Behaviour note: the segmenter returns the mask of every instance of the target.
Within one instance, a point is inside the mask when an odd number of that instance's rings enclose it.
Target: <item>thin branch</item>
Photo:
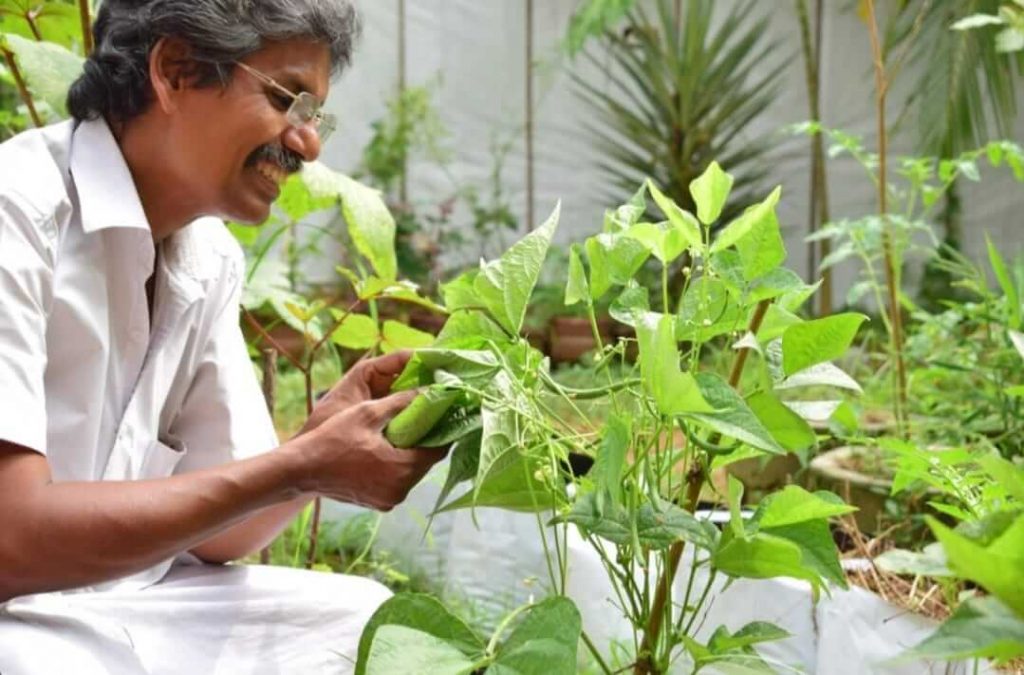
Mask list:
[[[241,309],[246,320],[261,336],[265,340],[273,347],[277,350],[280,355],[285,357],[292,365],[302,372],[306,372],[305,366],[280,345],[267,331],[247,308],[243,307]]]
[[[91,28],[90,5],[89,0],[78,0],[79,13],[82,32],[83,48],[84,54],[87,58],[93,50],[93,37]]]
[[[18,67],[15,59],[13,53],[6,49],[2,49],[5,60],[14,80],[20,96],[27,108],[31,119],[36,127],[42,127],[44,125],[36,109],[31,95]]]

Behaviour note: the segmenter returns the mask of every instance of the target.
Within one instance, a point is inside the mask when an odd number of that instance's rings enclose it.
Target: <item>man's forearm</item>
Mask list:
[[[8,482],[22,486],[21,494],[3,500],[5,531],[0,541],[0,601],[19,595],[84,586],[132,574],[196,546],[260,510],[280,518],[302,495],[303,465],[296,449],[285,446],[277,451],[214,468],[159,480],[96,482],[50,482],[45,458],[27,451],[0,453],[0,471]]]
[[[312,495],[302,495],[287,502],[266,508],[206,540],[190,551],[206,562],[215,563],[223,563],[241,558],[266,546],[277,536],[312,499]]]

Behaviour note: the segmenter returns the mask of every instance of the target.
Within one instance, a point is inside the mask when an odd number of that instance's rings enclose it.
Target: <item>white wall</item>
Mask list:
[[[522,134],[525,116],[526,0],[407,0],[407,83],[422,84],[442,75],[436,101],[452,136],[454,155],[451,171],[456,181],[484,183],[491,166],[490,143],[495,134],[519,137],[505,165],[504,188],[522,222],[526,219],[526,162]],[[558,53],[558,45],[577,0],[535,0],[534,18],[535,90],[535,221],[541,221],[560,198],[564,207],[559,239],[562,243],[595,231],[607,206],[593,148],[580,126],[589,111],[574,95],[568,71],[569,65]],[[398,0],[363,0],[358,3],[364,18],[364,34],[351,68],[334,87],[328,105],[341,119],[340,130],[325,148],[322,159],[334,168],[352,170],[369,135],[369,123],[384,112],[384,100],[396,90],[398,73]],[[826,2],[822,87],[822,114],[825,124],[864,135],[870,145],[874,143],[873,85],[866,29],[855,15],[840,11],[844,3]],[[964,231],[968,253],[983,252],[982,230],[987,230],[1009,255],[1021,248],[1024,217],[1024,187],[1002,171],[985,171],[985,183],[964,189]],[[772,180],[783,185],[783,198],[779,208],[793,268],[808,274],[803,236],[806,230],[809,194],[808,140],[804,138],[782,138],[772,157]],[[753,132],[773,132],[808,117],[798,29],[792,3],[775,0],[757,5],[770,15],[770,36],[780,41],[779,54],[790,62],[779,99],[757,120]],[[871,185],[851,159],[829,162],[829,183],[833,219],[862,215],[877,206]],[[451,191],[451,180],[434,166],[414,162],[410,172],[410,194],[413,199],[438,201]],[[850,267],[839,272],[835,296],[840,303],[854,271]],[[1021,80],[1021,101],[1015,140],[1024,139],[1024,84]],[[902,82],[913,82],[912,73],[905,73]]]

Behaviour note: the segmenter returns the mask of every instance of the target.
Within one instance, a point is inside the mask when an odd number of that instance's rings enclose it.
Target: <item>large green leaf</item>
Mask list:
[[[546,599],[530,609],[524,618],[499,648],[491,665],[487,670],[488,675],[574,675],[577,671],[577,650],[582,628],[580,613],[572,601],[565,597],[557,596]]]
[[[1003,661],[1024,656],[1024,618],[1015,614],[997,599],[992,597],[978,597],[968,599],[960,605],[949,619],[927,638],[899,657],[901,661],[919,658],[956,660],[979,658],[991,658]]]
[[[620,233],[603,233],[586,239],[585,249],[590,267],[589,283],[591,298],[596,301],[614,285],[624,285],[630,281],[651,253],[641,241]]]
[[[438,510],[439,512],[473,507],[492,507],[527,513],[549,511],[559,506],[564,500],[564,496],[551,490],[547,483],[540,480],[537,475],[536,467],[514,449],[510,449],[491,463],[490,469],[482,483],[478,483],[473,489]]]
[[[583,532],[597,536],[619,545],[633,544],[634,525],[638,544],[653,550],[665,550],[678,541],[686,541],[708,551],[715,550],[719,535],[716,525],[704,520],[699,520],[683,509],[671,503],[659,504],[657,509],[647,501],[635,513],[635,517],[620,505],[613,503],[602,510],[597,507],[596,493],[588,493],[579,497],[565,516],[555,519],[555,522],[569,522],[578,526]]]
[[[837,496],[829,492],[822,491],[811,493],[796,485],[789,485],[763,499],[753,517],[761,529],[785,526],[813,520],[819,520],[846,514],[857,510],[856,507],[846,504]]]
[[[766,223],[774,219],[774,209],[781,195],[781,188],[776,188],[767,198],[760,203],[750,207],[741,215],[724,227],[711,245],[711,253],[716,253],[724,250],[736,244],[755,230],[766,227]]]
[[[652,181],[648,180],[647,187],[656,203],[668,219],[672,228],[678,232],[684,247],[693,250],[701,250],[703,246],[703,238],[700,224],[693,215],[681,208],[661,191]],[[712,162],[713,167],[718,165]]]
[[[393,389],[397,391],[435,383],[434,372],[440,370],[467,381],[478,382],[487,382],[498,370],[498,361],[490,351],[463,349],[450,349],[431,347],[417,350],[410,359],[402,373],[393,384]]]
[[[682,372],[679,363],[680,358],[675,337],[675,319],[672,315],[653,313],[647,313],[637,322],[636,329],[638,337],[642,378],[646,389],[654,399],[659,411],[665,415],[674,415],[691,412],[710,412],[714,410],[702,395],[695,379],[691,374]]]
[[[381,348],[384,353],[405,349],[416,349],[430,346],[434,341],[434,335],[418,330],[398,321],[386,320],[383,325],[381,334],[382,340]]]
[[[750,408],[781,447],[791,452],[798,452],[814,446],[817,440],[814,431],[804,419],[785,405],[773,394],[767,391],[761,391],[745,399]]]
[[[473,670],[474,661],[446,641],[428,633],[405,626],[389,624],[378,628],[370,648],[365,669],[366,675],[406,675],[410,673],[430,673],[434,675],[469,675]]]
[[[483,264],[473,286],[483,304],[497,321],[512,335],[518,335],[521,329],[529,299],[536,284],[553,235],[558,223],[560,206],[556,206],[549,218],[539,227],[511,246],[498,260]]]
[[[33,41],[38,41],[35,29],[43,40],[71,49],[82,44],[82,28],[77,5],[59,0],[0,0],[0,33],[12,33]]]
[[[697,383],[707,403],[714,408],[714,412],[706,413],[692,413],[688,415],[704,426],[727,437],[735,439],[759,449],[775,454],[785,454],[785,450],[781,447],[739,394],[726,381],[716,374],[707,372],[697,374]]]
[[[948,567],[944,551],[940,543],[934,542],[924,547],[922,551],[910,551],[902,549],[891,549],[874,558],[874,563],[879,569],[893,574],[942,578],[954,576],[952,572]]]
[[[429,595],[405,593],[393,596],[383,603],[370,618],[360,637],[355,675],[363,675],[367,673],[367,661],[378,629],[384,626],[402,626],[419,631],[440,639],[468,657],[483,652],[484,644],[480,637],[460,619],[453,614],[437,599]]]
[[[784,261],[787,254],[780,230],[779,223],[774,210],[770,209],[766,216],[757,220],[746,235],[736,242],[736,247],[742,262],[742,270],[744,278],[749,281],[761,278],[777,269]]]
[[[697,215],[701,222],[709,226],[717,220],[725,204],[732,187],[734,180],[731,175],[723,171],[716,161],[712,161],[702,175],[690,183],[689,189],[697,208]]]
[[[569,257],[569,263],[564,303],[567,307],[581,302],[590,303],[590,292],[586,277],[586,273],[581,259],[578,245],[574,245],[570,248]]]
[[[1024,618],[1024,584],[1020,583],[1024,575],[1024,514],[1019,514],[1015,521],[997,538],[986,545],[975,542],[931,517],[927,517],[928,523],[945,550],[949,567],[963,578],[974,581]]]
[[[816,587],[820,584],[819,575],[807,567],[801,547],[787,539],[760,532],[748,537],[725,537],[712,559],[713,567],[730,576],[744,578],[770,578],[783,576],[806,580]]]
[[[331,335],[331,341],[343,347],[351,349],[369,349],[375,346],[381,338],[377,322],[370,316],[361,314],[351,313],[342,319],[343,312],[332,310],[335,320],[343,320]]]
[[[786,330],[782,338],[783,360],[783,370],[786,375],[791,375],[816,364],[837,358],[843,354],[852,342],[861,324],[868,318],[864,315],[857,313],[843,313],[794,325]]]
[[[689,285],[680,303],[677,320],[676,339],[705,342],[716,336],[743,329],[747,320],[746,307],[730,294],[728,284],[722,279],[717,277],[701,276]]]
[[[774,527],[762,527],[760,532],[791,541],[800,549],[802,563],[807,571],[811,572],[841,588],[847,588],[846,576],[842,569],[837,550],[829,524],[824,518]]]
[[[394,281],[397,276],[397,266],[395,250],[395,222],[382,197],[381,193],[329,168],[318,162],[309,162],[304,165],[302,176],[313,198],[334,197],[341,200],[342,210],[348,229],[349,236],[357,250],[371,265],[379,277],[387,281]]]
[[[63,46],[49,42],[39,42],[27,39],[15,34],[0,34],[0,46],[5,46],[15,55],[19,68],[34,99],[44,102],[61,117],[66,116],[66,101],[68,89],[73,81],[81,74],[84,60]]]
[[[648,251],[664,264],[668,263],[676,259],[686,249],[687,245],[679,230],[668,223],[655,223],[643,222],[635,225],[626,232],[626,236],[635,239],[644,245]]]
[[[477,475],[482,438],[482,429],[462,438],[456,442],[450,454],[449,467],[445,483],[438,495],[433,511],[436,512],[442,508],[455,486],[464,481],[472,479]]]
[[[290,176],[281,187],[280,194],[274,203],[291,221],[299,221],[314,212],[333,207],[338,205],[338,197],[334,194],[313,194],[306,182],[307,170]],[[315,176],[317,169],[309,169],[311,175]]]

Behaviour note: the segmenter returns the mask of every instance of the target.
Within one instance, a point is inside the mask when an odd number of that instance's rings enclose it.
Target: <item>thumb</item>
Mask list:
[[[381,429],[411,403],[420,392],[414,389],[398,392],[382,398],[363,402],[359,405],[365,410],[370,425],[376,428]]]

